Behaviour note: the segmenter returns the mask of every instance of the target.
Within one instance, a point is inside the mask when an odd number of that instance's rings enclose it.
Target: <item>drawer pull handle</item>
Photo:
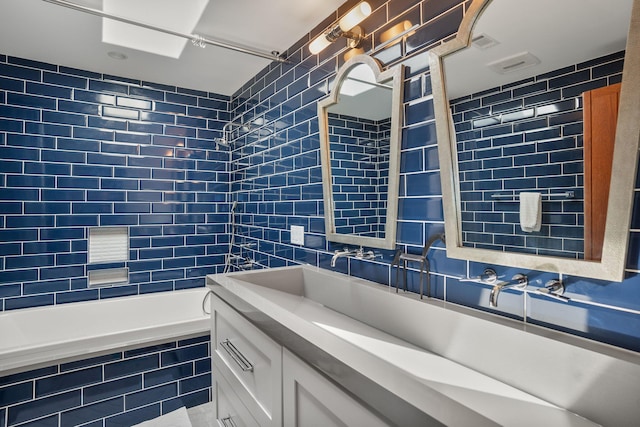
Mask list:
[[[233,421],[231,416],[226,417],[221,419],[220,420],[224,427],[236,427],[236,425]]]
[[[253,372],[254,368],[253,364],[251,364],[247,358],[227,339],[220,343],[221,347],[225,349],[225,350],[240,367],[242,371],[246,371]]]

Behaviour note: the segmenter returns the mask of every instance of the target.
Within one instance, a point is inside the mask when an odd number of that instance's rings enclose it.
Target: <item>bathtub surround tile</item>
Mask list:
[[[104,418],[108,416],[123,412],[124,405],[124,401],[123,397],[119,397],[113,399],[73,409],[66,411],[61,414],[60,425],[62,427],[70,427],[79,425],[98,418]]]
[[[7,426],[11,426],[17,424],[28,421],[71,408],[81,405],[81,395],[79,390],[77,390],[41,399],[35,400],[7,408]]]
[[[228,150],[209,154],[215,147],[212,140],[218,133],[207,134],[207,118],[220,119],[222,124],[228,117],[228,97],[166,86],[150,85],[137,81],[13,57],[12,62],[0,64],[0,85],[2,97],[0,108],[0,202],[8,208],[0,210],[0,228],[18,233],[13,237],[7,234],[2,244],[21,244],[33,231],[40,236],[34,240],[60,240],[56,244],[67,245],[74,241],[73,254],[43,245],[28,246],[21,252],[4,251],[0,257],[2,283],[13,288],[16,284],[24,290],[19,294],[1,292],[0,310],[72,302],[111,296],[137,294],[148,290],[162,274],[162,264],[146,264],[146,281],[139,275],[134,288],[94,291],[86,290],[86,268],[70,268],[85,265],[87,257],[86,236],[67,235],[63,230],[93,226],[127,225],[134,236],[135,229],[149,223],[172,225],[187,223],[205,226],[221,225],[200,233],[201,241],[188,244],[194,251],[194,262],[183,265],[176,263],[170,278],[163,278],[163,291],[194,285],[183,283],[184,278],[198,279],[186,270],[196,265],[203,268],[200,272],[221,270],[225,249],[220,244],[227,241],[228,208],[225,203],[231,177],[226,173],[229,156]],[[169,260],[185,245],[184,240],[197,234],[193,227],[165,235],[162,228],[153,236],[161,239],[166,236],[165,246],[172,252],[162,254]],[[72,287],[39,287],[37,296],[32,281],[58,279],[72,280],[79,285]],[[14,211],[7,202],[27,202],[20,211]],[[143,248],[132,248],[131,260],[140,259]],[[218,216],[194,215],[190,213],[226,213]],[[216,186],[214,194],[207,191],[208,183]],[[154,104],[172,107],[154,109]],[[34,278],[32,268],[36,269],[40,277]]]
[[[205,343],[196,345],[186,348],[179,349],[162,353],[161,366],[166,366],[171,365],[198,358],[202,358],[207,357],[209,350],[208,345]]]
[[[162,403],[162,413],[163,415],[176,410],[182,407],[186,407],[188,408],[197,406],[202,405],[210,401],[208,396],[206,390],[201,390],[199,391],[182,395],[174,399],[166,401]]]
[[[211,401],[211,366],[209,354],[210,339],[208,334],[198,337],[169,342],[139,349],[116,352],[109,355],[71,362],[0,378],[0,425],[5,426],[4,421],[6,415],[9,426],[25,423],[36,425],[71,426],[88,423],[103,425],[130,425],[151,419],[182,406],[190,407]],[[158,363],[143,363],[144,360],[176,359],[177,354],[183,366],[171,373],[157,369]],[[115,367],[119,367],[118,378],[111,378],[115,372]],[[154,380],[150,382],[142,379],[150,374]],[[195,372],[185,366],[196,367]],[[102,379],[103,369],[106,375]]]
[[[180,381],[179,386],[180,393],[186,394],[192,392],[197,391],[211,387],[212,383],[212,379],[210,374],[204,374],[191,378]]]
[[[31,382],[8,386],[6,387],[0,387],[0,407],[4,407],[15,404],[21,402],[31,400],[33,396],[33,383]],[[1,417],[0,420],[4,420]]]
[[[102,370],[100,366],[93,367],[81,370],[58,375],[59,376],[37,380],[35,383],[35,392],[36,398],[58,393],[63,391],[75,389],[88,385],[97,383],[103,380]]]
[[[113,361],[122,359],[123,357],[122,353],[114,353],[106,355],[72,362],[70,362],[59,365],[60,372],[73,371],[83,368],[107,363]]]
[[[5,305],[4,310],[11,310],[25,308],[45,306],[54,304],[53,293],[48,295],[42,295],[28,296],[12,298],[8,298],[4,300]]]
[[[150,372],[144,374],[144,379],[145,385],[151,386],[166,383],[188,377],[193,375],[193,365],[190,363],[186,363],[174,366],[167,368],[165,368]]]
[[[138,424],[145,421],[161,416],[161,404],[154,404],[121,414],[108,417],[103,424],[108,427],[118,427]],[[102,427],[103,425],[101,422],[94,427]]]
[[[155,369],[159,368],[158,353],[150,355],[108,364],[104,366],[104,371],[105,379],[111,379],[129,375],[137,372]]]
[[[172,383],[129,394],[125,398],[125,409],[130,410],[156,402],[168,399],[176,396],[178,392],[178,383]]]

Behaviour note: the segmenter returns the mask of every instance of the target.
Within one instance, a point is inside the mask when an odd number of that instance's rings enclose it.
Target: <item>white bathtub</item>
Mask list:
[[[209,331],[209,316],[202,311],[202,301],[207,292],[205,287],[180,291],[157,293],[11,311],[0,313],[0,377],[11,374],[61,362],[82,359],[108,353],[115,350],[147,346],[173,339],[201,335]]]

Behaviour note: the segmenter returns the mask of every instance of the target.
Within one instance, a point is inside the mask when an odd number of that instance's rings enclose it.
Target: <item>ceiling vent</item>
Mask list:
[[[541,62],[536,56],[528,52],[523,52],[518,54],[498,60],[486,65],[495,72],[501,74],[505,74],[517,71],[537,65]]]
[[[477,48],[483,50],[488,49],[499,44],[499,42],[489,36],[485,34],[480,34],[472,39],[472,45]]]

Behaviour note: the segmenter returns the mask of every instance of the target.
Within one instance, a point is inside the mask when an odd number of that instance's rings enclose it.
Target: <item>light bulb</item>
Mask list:
[[[411,29],[412,25],[411,21],[407,20],[399,23],[393,26],[387,30],[381,33],[379,38],[381,43],[389,41],[395,38]]]
[[[364,1],[357,5],[352,9],[344,16],[340,19],[338,24],[340,28],[343,32],[347,32],[364,20],[368,16],[371,14],[371,7],[368,2]]]
[[[309,51],[314,55],[319,53],[332,43],[328,40],[324,33],[322,34],[321,34],[309,44]]]

